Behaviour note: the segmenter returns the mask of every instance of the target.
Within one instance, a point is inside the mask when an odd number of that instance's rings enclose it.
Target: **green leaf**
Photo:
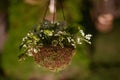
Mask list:
[[[68,26],[66,30],[68,32],[71,34],[75,34],[80,31],[79,30],[78,26],[76,26],[70,25],[72,26]]]
[[[18,57],[18,61],[24,61],[26,59],[27,55],[24,53],[20,54]]]
[[[57,46],[58,42],[57,40],[53,40],[52,43],[52,45]]]

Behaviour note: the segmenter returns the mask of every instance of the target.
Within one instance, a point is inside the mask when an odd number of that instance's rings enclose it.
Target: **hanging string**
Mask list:
[[[53,12],[54,10],[53,15],[53,23],[54,23],[56,16],[56,0],[52,0],[54,1],[54,8]]]
[[[56,0],[52,0],[54,1],[52,5],[53,5],[53,11],[50,12],[53,14],[53,20],[52,18],[53,22],[54,23],[56,16]],[[48,0],[47,4],[43,17],[43,22],[45,20],[49,6],[50,4],[50,0]],[[60,0],[60,6],[62,10],[61,9],[62,13],[62,14],[64,21],[66,20],[65,17],[63,7],[63,0]]]
[[[43,17],[43,21],[44,21],[47,14],[49,3],[50,5],[50,0],[48,0],[46,9],[45,10]]]
[[[63,0],[60,0],[60,5],[62,10],[62,14],[64,21],[66,20],[65,17],[63,6]]]

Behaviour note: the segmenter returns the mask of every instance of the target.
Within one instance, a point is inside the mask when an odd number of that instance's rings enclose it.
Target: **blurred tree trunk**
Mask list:
[[[106,33],[111,31],[113,28],[112,24],[113,26],[113,20],[116,18],[120,17],[120,0],[92,0],[93,7],[91,11],[92,12],[91,15],[93,21],[95,25],[95,28],[100,32]]]
[[[114,23],[116,19],[120,18],[120,0],[91,0],[92,8],[89,9],[89,10],[91,17],[92,22],[91,20],[92,23],[93,21],[94,26],[93,26],[98,33],[99,34],[95,34],[97,35],[103,33],[103,35],[110,34],[114,34],[113,31],[114,29],[119,29],[118,27],[120,26],[116,26],[115,28]],[[96,43],[92,45],[98,44]],[[91,52],[95,53],[94,51]],[[107,45],[102,45],[105,46]],[[98,46],[94,47],[95,48]],[[116,31],[117,34],[117,30]],[[93,54],[92,56],[94,56]]]
[[[8,25],[9,25],[8,22],[8,8],[9,4],[8,0],[0,0],[0,77],[4,77],[5,76],[4,72],[2,68],[2,52],[4,43],[7,35]]]
[[[119,36],[120,28],[119,23],[120,25],[120,0],[83,0],[84,5],[83,6],[83,23],[85,24],[87,32],[91,33],[93,34],[92,41],[92,47],[90,44],[90,53],[91,61],[90,68],[93,73],[93,77],[97,75],[100,79],[101,80],[120,80],[120,75],[119,77],[120,71],[120,58],[119,60],[120,52],[120,40]]]

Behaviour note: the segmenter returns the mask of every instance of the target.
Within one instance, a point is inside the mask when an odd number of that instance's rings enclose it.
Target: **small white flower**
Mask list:
[[[40,37],[43,37],[41,36],[43,35],[39,34]]]
[[[78,44],[82,44],[80,41]]]
[[[31,49],[28,49],[28,53],[31,52]]]
[[[30,51],[33,51],[34,49],[35,48],[30,48]]]
[[[27,36],[30,36],[30,33],[27,33]]]
[[[92,43],[90,41],[86,39],[85,42],[89,43],[90,44]]]
[[[43,32],[43,30],[40,30],[40,32]]]
[[[72,42],[75,42],[74,39],[71,39]]]
[[[48,36],[52,36],[54,34],[50,33],[49,32]]]
[[[77,38],[77,42],[79,43],[80,42],[80,38]]]
[[[78,44],[82,44],[79,37],[78,39],[77,37],[77,42]]]
[[[76,48],[76,45],[74,44],[70,44],[73,46]]]
[[[62,34],[64,32],[60,31],[59,30],[58,34]]]
[[[21,40],[24,41],[29,38],[25,37]]]
[[[54,30],[51,31],[54,32]]]
[[[88,34],[84,37],[88,40],[90,40],[92,36],[91,34]]]
[[[26,55],[30,56],[33,56],[32,52],[30,52]]]
[[[71,43],[71,38],[69,37],[67,37],[69,43],[70,41]]]
[[[30,33],[30,35],[33,35],[33,33]]]
[[[25,38],[23,38],[22,41],[25,41]]]
[[[60,25],[59,21],[57,24],[58,25]]]
[[[44,23],[47,24],[47,22]]]
[[[90,44],[91,44],[91,42],[87,42]]]
[[[26,48],[27,47],[24,43],[23,47]]]
[[[83,30],[78,31],[80,32],[82,36],[85,36],[85,32],[84,34]]]
[[[52,24],[55,22],[51,21],[51,25]]]
[[[37,49],[34,49],[34,53],[38,53]]]
[[[44,39],[44,37],[41,38]]]
[[[28,39],[26,36],[24,39]]]

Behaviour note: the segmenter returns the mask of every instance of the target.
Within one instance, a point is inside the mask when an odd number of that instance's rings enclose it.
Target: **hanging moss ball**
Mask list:
[[[45,47],[40,47],[39,46],[40,50],[38,53],[34,53],[33,51],[33,56],[36,63],[45,68],[51,71],[56,72],[60,71],[66,68],[70,63],[70,60],[71,62],[73,55],[74,57],[75,52],[74,47],[70,46],[71,47],[65,47],[63,48],[59,46],[43,46]]]
[[[25,37],[24,37],[20,46],[20,48],[23,52],[22,53],[19,57],[19,61],[25,60],[26,57],[31,56],[33,57],[36,63],[40,65],[40,66],[45,68],[49,70],[54,72],[63,70],[64,69],[69,65],[75,53],[75,49],[77,45],[81,45],[83,41],[89,43],[91,42],[89,41],[91,36],[90,34],[85,35],[85,33],[81,30],[79,26],[73,26],[68,25],[64,22],[53,22],[45,20],[43,22],[38,25],[34,26],[31,31],[29,31]]]

